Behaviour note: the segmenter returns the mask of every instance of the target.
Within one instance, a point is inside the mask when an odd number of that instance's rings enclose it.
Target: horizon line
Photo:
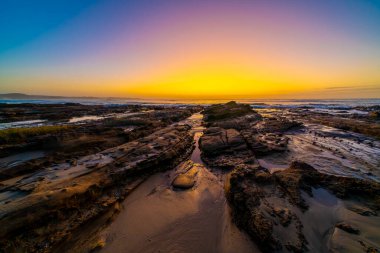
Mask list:
[[[29,100],[36,100],[47,99],[45,100],[65,99],[69,98],[74,99],[102,99],[123,100],[121,99],[128,100],[153,100],[176,101],[192,101],[196,100],[205,101],[210,100],[219,101],[217,100],[224,101],[228,100],[231,101],[242,101],[255,100],[259,101],[272,100],[285,100],[298,101],[307,100],[311,101],[332,100],[363,100],[380,99],[380,97],[374,97],[352,98],[306,98],[308,97],[302,98],[165,98],[153,97],[149,98],[143,97],[117,97],[107,96],[103,97],[99,96],[69,96],[61,95],[63,96],[53,95],[31,94],[16,92],[12,92],[8,93],[4,93],[0,94],[0,99],[4,100],[7,99],[11,99],[28,100],[28,98],[3,98],[2,96],[20,95],[24,96],[35,97],[42,97],[40,98],[29,98]]]

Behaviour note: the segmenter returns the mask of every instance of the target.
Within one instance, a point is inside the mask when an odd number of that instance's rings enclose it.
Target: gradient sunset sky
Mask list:
[[[63,0],[35,1],[1,0],[0,8],[0,93],[16,92],[51,95],[174,98],[226,98],[380,98],[380,1],[352,0],[266,0],[140,0],[132,1],[110,0]]]

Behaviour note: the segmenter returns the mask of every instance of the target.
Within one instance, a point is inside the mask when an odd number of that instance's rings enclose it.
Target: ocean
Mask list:
[[[380,106],[380,98],[374,99],[325,99],[327,100],[315,99],[239,99],[234,101],[249,104],[254,108],[294,108],[301,107],[327,109],[350,109],[358,107]],[[73,98],[69,99],[0,99],[0,104],[21,104],[25,103],[40,104],[54,104],[77,103],[88,105],[107,105],[111,106],[116,105],[130,104],[161,105],[181,106],[192,104],[208,105],[218,103],[225,103],[232,100],[219,99],[219,100],[206,99],[202,100],[188,99],[190,100],[156,99],[111,99],[107,98],[103,99],[102,98],[92,99],[80,99]]]

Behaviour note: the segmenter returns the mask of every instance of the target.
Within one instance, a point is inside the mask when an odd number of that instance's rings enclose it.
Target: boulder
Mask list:
[[[187,189],[191,188],[195,185],[196,181],[196,177],[202,165],[193,163],[194,162],[188,161],[181,166],[185,168],[185,171],[176,176],[172,183],[172,187],[183,189]]]
[[[238,150],[245,147],[245,143],[239,132],[233,129],[227,129],[227,130],[217,127],[213,127],[206,130],[200,140],[200,146],[203,152],[207,154],[213,154],[218,155],[218,154],[231,152],[234,150]]]
[[[251,152],[248,148],[244,140],[238,131],[234,129],[227,129],[212,127],[206,130],[203,135],[200,139],[200,148],[202,152],[201,156],[203,161],[211,167],[214,167],[226,169],[231,169],[240,164],[248,163],[250,164],[257,163]]]

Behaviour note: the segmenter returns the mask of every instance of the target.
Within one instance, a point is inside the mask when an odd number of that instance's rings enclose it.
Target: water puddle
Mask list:
[[[45,120],[29,120],[27,121],[20,121],[5,123],[0,123],[0,130],[12,128],[28,127],[37,126],[41,126],[47,121]]]
[[[45,152],[43,151],[27,151],[29,152],[25,152],[14,155],[8,156],[9,157],[0,158],[0,169],[3,168],[8,168],[13,167],[27,161],[43,157],[45,156]]]
[[[96,115],[87,115],[79,117],[74,117],[70,119],[69,119],[68,123],[80,123],[85,122],[102,120],[108,118],[118,118],[134,116],[149,113],[155,111],[153,110],[143,110],[145,111],[135,112],[130,112],[118,113],[103,115],[102,116]]]
[[[74,117],[72,118],[67,122],[71,123],[75,123],[87,121],[95,121],[104,119],[106,117],[101,116],[97,116],[93,115],[94,116],[88,116]]]

